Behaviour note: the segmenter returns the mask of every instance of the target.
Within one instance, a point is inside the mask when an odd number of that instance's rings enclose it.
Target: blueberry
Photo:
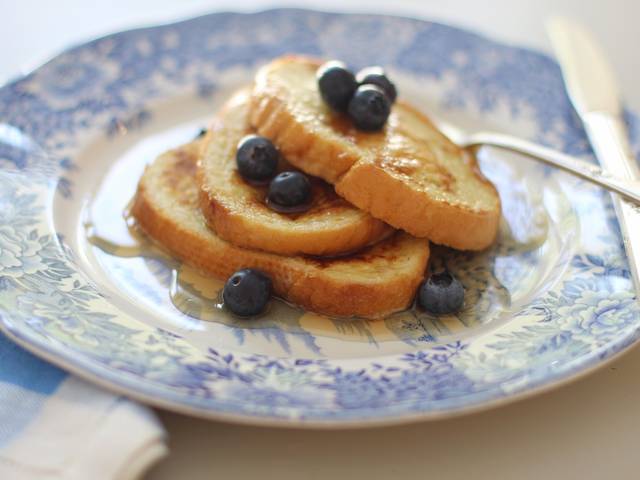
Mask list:
[[[234,273],[227,281],[223,290],[223,301],[225,306],[234,314],[245,317],[258,315],[264,310],[272,294],[272,283],[270,278],[258,270],[250,269],[243,269]]]
[[[435,314],[447,314],[456,312],[462,308],[464,301],[464,289],[460,281],[446,271],[438,274],[433,274],[421,284],[418,295],[418,305],[428,312]]]
[[[359,85],[372,84],[381,88],[387,95],[391,103],[395,102],[397,95],[397,91],[395,85],[390,81],[382,67],[376,66],[365,68],[359,71],[356,76],[356,79]]]
[[[236,154],[236,161],[239,172],[244,179],[260,182],[267,181],[275,175],[279,158],[279,152],[269,139],[256,135],[248,135],[243,138],[239,142]]]
[[[289,171],[285,171],[276,176],[271,182],[269,186],[268,197],[268,201],[278,206],[289,207],[293,207],[306,204],[310,200],[311,192],[311,185],[309,179],[303,174],[299,172]]]
[[[351,71],[347,69],[344,63],[336,61],[331,61],[322,65],[317,72],[317,79],[320,92],[323,99],[333,109],[339,111],[346,111],[350,101],[357,87],[357,83],[355,77]]]
[[[365,131],[373,131],[380,130],[384,125],[390,113],[391,107],[391,103],[389,99],[382,89],[374,85],[366,85],[359,86],[349,104],[348,111],[349,115],[357,128]]]

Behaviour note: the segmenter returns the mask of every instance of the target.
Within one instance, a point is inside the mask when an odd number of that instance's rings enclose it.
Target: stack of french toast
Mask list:
[[[462,250],[483,250],[495,241],[500,217],[500,201],[495,187],[481,174],[474,156],[451,142],[419,111],[396,97],[395,86],[380,68],[372,68],[354,75],[343,64],[287,55],[272,61],[258,71],[253,84],[235,92],[217,114],[205,134],[191,142],[165,153],[147,167],[139,183],[131,211],[141,229],[176,257],[209,275],[227,282],[223,298],[231,311],[245,317],[261,313],[271,293],[314,313],[345,317],[379,318],[411,306],[425,284],[430,242]],[[436,300],[436,311],[460,307],[459,293],[452,292],[453,299]],[[447,287],[456,280],[450,277],[434,284]]]

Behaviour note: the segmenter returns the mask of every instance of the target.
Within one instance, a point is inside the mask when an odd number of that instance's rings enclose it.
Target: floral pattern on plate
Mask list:
[[[565,175],[508,157],[483,159],[483,169],[499,186],[506,212],[500,243],[491,251],[473,256],[441,250],[434,259],[455,270],[466,284],[469,307],[456,317],[436,319],[422,314],[401,314],[376,324],[333,321],[330,335],[313,327],[319,320],[300,314],[287,323],[276,313],[260,330],[226,323],[206,325],[172,309],[164,294],[171,268],[159,261],[137,259],[128,263],[116,256],[83,250],[79,233],[90,192],[108,172],[108,162],[92,161],[92,151],[115,158],[154,129],[169,128],[174,110],[188,116],[182,97],[200,105],[213,105],[250,78],[256,67],[281,53],[292,52],[343,59],[358,68],[373,62],[387,65],[401,87],[423,106],[472,124],[501,128],[592,160],[583,131],[573,117],[555,61],[539,53],[504,45],[455,28],[417,20],[382,16],[328,14],[298,10],[275,10],[253,14],[214,14],[174,24],[109,35],[63,53],[27,76],[0,89],[0,306],[3,328],[11,338],[48,359],[106,386],[146,401],[200,415],[247,422],[277,424],[293,423],[317,426],[387,423],[416,418],[431,418],[479,408],[553,384],[598,365],[637,340],[640,316],[617,224],[607,193]],[[629,114],[630,133],[637,152],[637,121]],[[162,316],[131,300],[137,294]]]

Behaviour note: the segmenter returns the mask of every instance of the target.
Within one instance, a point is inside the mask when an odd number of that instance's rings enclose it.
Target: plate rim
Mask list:
[[[77,361],[73,363],[66,352],[54,352],[48,346],[42,345],[35,339],[27,339],[17,330],[12,329],[11,322],[0,316],[0,332],[4,333],[10,340],[36,356],[94,385],[148,406],[207,420],[241,425],[271,428],[329,430],[350,430],[399,426],[441,420],[446,420],[489,411],[506,405],[519,403],[578,381],[607,366],[630,352],[638,342],[640,326],[636,329],[636,340],[606,358],[582,368],[574,367],[571,373],[563,377],[557,377],[550,381],[513,394],[499,397],[476,404],[452,409],[406,414],[395,414],[377,418],[355,419],[332,419],[318,420],[306,418],[279,417],[241,413],[224,412],[192,406],[185,403],[169,400],[145,391],[144,388],[131,389],[116,380],[100,376],[92,365],[79,366]]]
[[[154,395],[144,387],[133,389],[117,380],[118,374],[109,375],[108,371],[101,372],[101,367],[81,358],[72,358],[73,353],[47,345],[35,338],[31,338],[12,324],[11,320],[0,314],[0,332],[29,352],[81,378],[110,391],[155,407],[197,417],[237,424],[284,428],[341,429],[372,428],[451,418],[486,411],[504,405],[524,400],[579,380],[615,361],[634,347],[640,338],[640,324],[631,330],[625,338],[618,338],[605,346],[615,352],[603,358],[589,359],[585,357],[582,362],[564,371],[547,377],[544,383],[537,382],[523,390],[479,402],[473,405],[405,414],[392,413],[381,417],[318,419],[303,417],[289,417],[221,411],[203,408]],[[67,53],[119,35],[188,23],[196,19],[228,15],[251,16],[272,13],[287,14],[291,12],[328,14],[343,17],[361,16],[394,19],[402,19],[444,26],[461,33],[474,35],[506,47],[531,52],[554,60],[549,54],[531,47],[524,47],[515,43],[494,39],[490,36],[472,29],[423,18],[379,13],[333,11],[329,10],[285,7],[263,9],[247,12],[225,10],[212,12],[172,21],[160,22],[112,32],[62,49],[28,71],[9,78],[0,84],[0,89],[4,89],[29,77],[45,66]]]

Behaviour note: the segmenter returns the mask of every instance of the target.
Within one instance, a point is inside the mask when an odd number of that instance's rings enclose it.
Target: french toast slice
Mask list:
[[[256,77],[251,105],[250,120],[259,133],[271,139],[293,165],[310,174],[318,176],[335,185],[336,192],[354,205],[393,226],[440,244],[463,250],[479,250],[487,248],[496,238],[501,210],[499,197],[495,188],[482,174],[473,155],[454,144],[435,127],[426,116],[403,101],[396,101],[384,129],[378,132],[357,131],[346,115],[331,111],[323,101],[317,88],[316,71],[321,64],[318,60],[295,56],[286,56],[275,60],[260,69]]]
[[[197,141],[165,153],[146,169],[141,179],[130,211],[143,231],[181,260],[212,276],[225,280],[233,273],[242,268],[256,268],[271,276],[276,294],[308,310],[323,314],[349,317],[378,318],[408,307],[424,274],[429,254],[429,245],[426,240],[414,238],[400,231],[386,239],[351,256],[331,259],[321,259],[298,256],[288,257],[239,247],[225,241],[208,228],[199,207],[199,189],[196,179],[197,160],[201,146]]]
[[[200,203],[201,209],[209,224],[220,237],[236,245],[286,255],[304,254],[320,256],[333,256],[355,251],[392,234],[394,230],[384,223],[352,205],[336,194],[333,186],[318,178],[310,177],[312,188],[312,200],[307,210],[297,213],[278,213],[267,206],[265,200],[269,187],[247,183],[236,170],[235,156],[238,143],[245,135],[252,133],[248,119],[250,89],[243,89],[234,94],[215,118],[205,139],[199,162],[198,179],[201,188]],[[292,168],[282,161],[278,171]]]

